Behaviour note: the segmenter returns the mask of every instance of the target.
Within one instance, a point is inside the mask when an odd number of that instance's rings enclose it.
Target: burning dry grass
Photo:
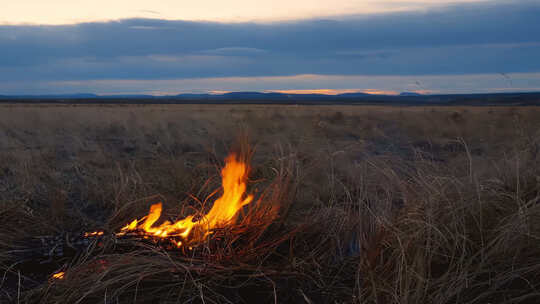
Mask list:
[[[122,107],[73,109],[57,108],[39,109],[80,117],[79,124],[73,120],[57,121],[30,108],[11,109],[10,120],[19,112],[36,116],[43,130],[9,120],[1,127],[6,145],[1,152],[0,265],[3,270],[0,299],[20,303],[314,303],[539,303],[540,297],[540,174],[539,169],[540,117],[535,109],[441,109],[342,108],[327,114],[328,108],[227,108],[196,108],[189,115],[167,110]],[[127,223],[146,214],[150,205],[163,202],[162,218],[174,221],[192,215],[200,219],[210,210],[221,181],[220,171],[229,146],[240,126],[249,131],[255,150],[246,190],[260,203],[245,205],[236,221],[214,230],[211,236],[190,247],[170,248],[136,234],[127,238],[113,236]],[[28,240],[35,236],[74,235],[99,229],[105,232],[101,238],[91,238],[79,251],[67,252],[41,264],[26,255],[36,253]],[[63,270],[62,279],[50,277]]]

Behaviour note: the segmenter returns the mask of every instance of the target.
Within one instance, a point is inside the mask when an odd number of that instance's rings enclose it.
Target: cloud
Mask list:
[[[248,55],[254,55],[266,53],[266,50],[259,49],[255,48],[243,47],[223,47],[225,48],[221,48],[210,50],[202,51],[203,53],[210,54],[234,56]]]
[[[330,75],[418,75],[508,73],[540,73],[540,10],[538,1],[494,1],[454,5],[425,11],[344,17],[333,20],[309,20],[268,23],[226,23],[137,19],[55,26],[0,26],[0,82],[70,81],[126,79],[141,80],[182,79],[226,77],[262,77],[307,74]]]

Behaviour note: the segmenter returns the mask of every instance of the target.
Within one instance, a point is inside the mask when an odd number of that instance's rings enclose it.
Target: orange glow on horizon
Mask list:
[[[385,90],[369,89],[368,89],[360,91],[363,93],[377,95],[399,95],[399,92],[390,90]]]
[[[363,93],[377,95],[398,95],[399,93],[395,91],[386,90],[366,89],[302,89],[298,90],[268,90],[264,92],[274,92],[286,94],[315,94],[332,95],[336,95],[350,93]]]

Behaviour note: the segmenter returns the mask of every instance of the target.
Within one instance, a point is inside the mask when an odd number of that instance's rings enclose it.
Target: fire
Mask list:
[[[184,240],[191,238],[196,241],[201,241],[207,236],[212,233],[213,229],[225,226],[235,221],[239,210],[244,206],[253,201],[253,195],[246,195],[246,184],[249,168],[247,164],[238,158],[236,154],[231,154],[226,158],[226,162],[224,167],[221,171],[223,194],[214,203],[211,210],[198,221],[194,221],[193,216],[189,216],[181,220],[174,222],[166,221],[160,225],[156,226],[154,225],[160,218],[162,211],[162,204],[158,203],[151,206],[148,215],[138,220],[134,220],[121,229],[119,236],[131,231],[136,231],[142,233],[146,236],[152,236],[160,238],[172,237]],[[170,240],[175,245],[180,248],[184,242],[177,240]],[[195,228],[202,234],[191,235]]]
[[[63,272],[59,272],[52,275],[52,278],[55,279],[62,279],[64,278],[65,272],[61,271]]]
[[[96,231],[92,232],[86,232],[84,233],[84,237],[86,237],[101,236],[105,233],[102,231]]]

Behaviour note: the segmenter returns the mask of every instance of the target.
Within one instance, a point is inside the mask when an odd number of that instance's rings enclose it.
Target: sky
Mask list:
[[[463,93],[540,91],[540,17],[540,0],[428,1],[385,0],[373,1],[344,0],[322,1],[307,0],[285,1],[210,0],[194,1],[154,0],[150,1],[0,0],[0,95],[92,93],[103,94],[166,94],[241,91],[275,91],[297,93],[315,92],[329,94],[360,91],[371,93],[397,94],[404,91],[426,93]]]
[[[9,24],[74,24],[84,22],[106,21],[133,18],[155,18],[167,20],[215,21],[220,22],[250,22],[254,21],[265,22],[319,18],[357,14],[384,13],[425,9],[451,3],[460,3],[475,2],[471,0],[414,0],[316,0],[256,0],[197,0],[157,0],[153,1],[141,0],[49,0],[45,1],[37,0],[2,0],[2,12],[0,16],[0,23]]]

